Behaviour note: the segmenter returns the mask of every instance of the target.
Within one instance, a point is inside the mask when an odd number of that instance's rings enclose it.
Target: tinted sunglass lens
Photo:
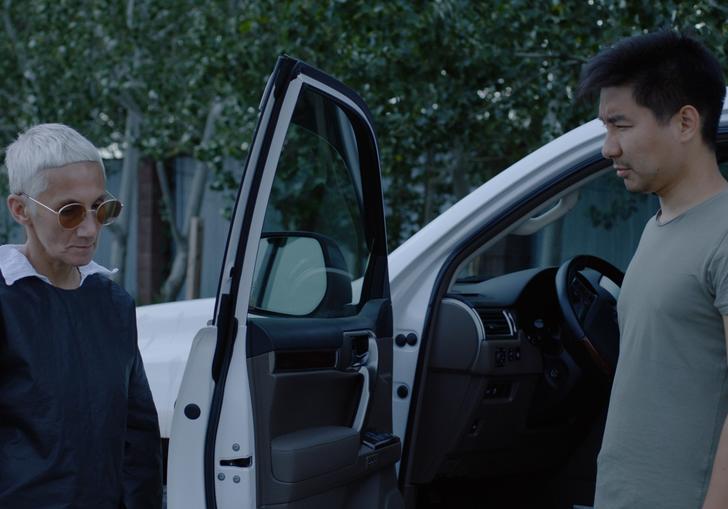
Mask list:
[[[102,203],[96,210],[96,217],[99,223],[103,225],[108,225],[114,222],[116,218],[120,215],[122,208],[121,202],[117,200],[109,200]]]
[[[73,229],[82,223],[86,214],[86,209],[80,204],[73,203],[75,204],[69,204],[61,208],[58,212],[58,216],[59,222],[64,229]]]

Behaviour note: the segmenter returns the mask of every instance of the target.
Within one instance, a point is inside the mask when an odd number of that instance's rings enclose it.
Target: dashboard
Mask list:
[[[441,302],[435,320],[424,388],[423,406],[416,432],[414,482],[427,483],[436,478],[457,476],[480,477],[508,472],[525,472],[557,465],[573,447],[584,426],[608,395],[592,391],[582,371],[563,348],[565,330],[556,292],[556,266],[523,270],[483,281],[468,279],[457,281]],[[568,287],[577,314],[587,312],[593,297],[593,285],[599,285],[598,274],[577,274]]]

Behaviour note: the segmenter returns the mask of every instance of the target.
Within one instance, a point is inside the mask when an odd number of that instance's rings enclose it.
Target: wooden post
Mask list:
[[[167,249],[164,232],[165,226],[160,216],[159,209],[161,205],[160,188],[155,172],[154,162],[148,159],[143,159],[139,165],[137,194],[138,192],[137,233],[137,304],[150,304],[158,296],[161,285],[164,266],[164,259]]]
[[[202,251],[204,232],[204,220],[198,216],[191,217],[189,236],[189,247],[186,277],[186,299],[195,299],[200,297],[201,267],[202,269]]]

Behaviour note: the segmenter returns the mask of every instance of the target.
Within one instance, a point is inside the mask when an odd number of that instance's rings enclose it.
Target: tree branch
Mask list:
[[[122,230],[117,223],[114,223],[107,225],[106,228],[114,237],[122,235]]]
[[[205,190],[205,186],[207,181],[208,167],[206,162],[197,160],[196,162],[194,175],[189,194],[190,198],[187,205],[183,226],[183,230],[186,234],[189,229],[192,217],[199,215]],[[214,135],[216,122],[222,113],[223,107],[222,101],[216,97],[212,102],[207,116],[204,130],[200,145],[204,146],[211,140]]]
[[[15,51],[17,63],[23,77],[29,84],[34,93],[38,95],[37,91],[35,75],[30,68],[25,48],[20,44],[10,13],[12,6],[12,0],[4,0],[3,5],[3,24],[6,31]]]
[[[576,62],[582,64],[586,63],[588,60],[584,58],[579,57],[572,55],[557,53],[550,53],[546,52],[542,53],[534,52],[515,52],[514,55],[518,57],[538,59],[553,59]]]
[[[134,2],[134,1],[135,0],[128,0],[127,4],[126,13],[126,22],[127,28],[131,30],[133,27]]]
[[[130,203],[132,195],[132,186],[136,179],[140,155],[138,150],[133,143],[138,135],[142,119],[140,115],[132,110],[128,110],[126,119],[125,136],[126,148],[122,165],[119,198],[123,203]],[[126,257],[128,246],[129,214],[123,214],[114,224],[115,228],[111,230],[114,236],[111,251],[111,266],[120,269],[114,276],[115,281],[122,283],[125,276]]]
[[[141,115],[141,110],[136,102],[130,94],[126,90],[122,90],[118,97],[118,102],[127,110],[137,115]]]
[[[175,247],[182,245],[187,239],[186,235],[183,235],[177,227],[173,201],[168,178],[162,161],[157,161],[155,164],[155,168],[158,179],[160,183],[162,195],[162,202],[167,214],[167,219],[172,235]]]
[[[25,103],[24,102],[16,97],[10,95],[7,91],[0,89],[0,97],[2,97],[7,100],[7,101],[16,105],[21,106]]]
[[[184,236],[180,235],[181,240],[176,246],[176,251],[169,275],[162,286],[161,293],[164,300],[170,300],[175,298],[183,285],[188,268],[187,264],[190,250],[189,244],[190,236],[190,227],[193,217],[199,215],[203,198],[206,190],[208,168],[205,162],[197,160],[195,164],[195,170],[188,197],[183,227]],[[217,96],[212,102],[208,112],[200,145],[203,146],[210,142],[214,135],[216,122],[222,112],[223,104]]]
[[[17,135],[19,128],[19,126],[15,125],[4,124],[0,124],[0,132],[4,132],[9,134],[13,137]]]

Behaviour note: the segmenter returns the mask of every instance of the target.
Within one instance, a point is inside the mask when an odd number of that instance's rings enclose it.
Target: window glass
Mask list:
[[[299,316],[340,316],[355,313],[360,299],[361,279],[365,273],[369,252],[362,211],[362,199],[359,148],[354,128],[346,112],[336,102],[304,86],[297,102],[273,183],[264,221],[263,234],[256,263],[251,305],[260,310]]]
[[[645,224],[660,208],[657,196],[627,192],[621,179],[615,177],[611,168],[579,188],[576,204],[561,218],[528,235],[509,234],[489,248],[468,261],[458,275],[458,280],[483,280],[510,272],[540,266],[557,266],[575,255],[586,254],[597,256],[610,262],[621,270],[625,271],[635,251]]]

